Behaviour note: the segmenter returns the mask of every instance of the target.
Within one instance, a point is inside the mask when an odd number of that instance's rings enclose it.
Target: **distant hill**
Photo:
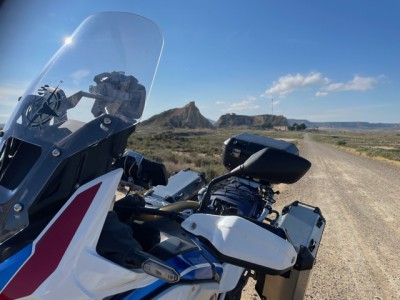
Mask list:
[[[314,129],[316,128],[328,130],[381,131],[400,131],[400,123],[380,123],[358,122],[314,122],[304,119],[288,119],[281,115],[268,115],[270,114],[252,116],[244,115],[239,115],[232,113],[223,115],[215,122],[206,118],[202,115],[194,102],[191,102],[181,108],[176,108],[165,111],[159,114],[155,115],[139,124],[140,127],[158,127],[170,129],[179,128],[197,129],[198,128],[233,128],[238,127],[250,129],[267,129],[271,128],[291,126],[295,123],[300,124],[305,124],[308,129]],[[0,123],[0,128],[3,126]]]
[[[295,123],[299,124],[303,123],[309,128],[331,129],[332,130],[360,130],[381,131],[395,131],[400,130],[400,123],[380,123],[358,122],[311,122],[307,120],[288,119],[289,125],[293,125]]]
[[[214,126],[216,122],[216,121],[209,118],[208,117],[209,122]]]
[[[195,102],[191,102],[182,108],[176,108],[165,111],[159,114],[155,115],[148,119],[140,123],[140,126],[147,127],[153,127],[176,128],[187,128],[191,129],[200,128],[214,128],[210,121],[202,115],[197,107],[196,108]]]
[[[225,114],[220,117],[215,124],[216,129],[217,128],[244,127],[264,129],[267,128],[271,128],[275,126],[288,126],[288,120],[284,116],[268,115],[269,114],[264,115],[250,116],[245,115],[229,114]]]

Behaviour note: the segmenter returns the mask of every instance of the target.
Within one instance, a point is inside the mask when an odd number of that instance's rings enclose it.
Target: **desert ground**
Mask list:
[[[312,162],[311,170],[298,183],[288,186],[279,185],[281,193],[277,198],[276,208],[280,208],[296,200],[302,201],[319,207],[327,221],[322,241],[318,252],[317,261],[312,273],[306,294],[305,299],[400,299],[400,168],[389,163],[346,152],[331,146],[314,142],[307,134],[302,142],[300,154]],[[258,299],[250,283],[243,292],[244,299]]]

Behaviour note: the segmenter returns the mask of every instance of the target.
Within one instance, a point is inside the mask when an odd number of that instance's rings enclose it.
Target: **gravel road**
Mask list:
[[[301,148],[301,155],[312,162],[312,166],[310,170],[298,183],[280,188],[281,194],[277,198],[277,204],[274,208],[280,208],[296,200],[320,207],[327,222],[314,269],[308,287],[305,299],[400,299],[400,168],[384,162],[360,156],[342,151],[333,147],[312,141],[310,137],[306,135]],[[243,295],[245,299],[258,299],[247,286]]]

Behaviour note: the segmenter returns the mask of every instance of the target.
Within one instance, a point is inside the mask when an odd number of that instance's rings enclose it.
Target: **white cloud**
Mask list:
[[[21,88],[8,85],[2,85],[4,86],[0,86],[0,102],[1,100],[2,104],[6,104],[3,102],[14,102],[21,96],[22,96],[25,90],[25,88]]]
[[[281,103],[281,101],[279,100],[273,100],[272,103],[273,107],[276,107],[280,105]]]
[[[323,85],[329,83],[329,78],[323,77],[321,73],[313,72],[305,76],[299,73],[295,75],[289,74],[281,77],[276,81],[274,81],[270,88],[267,89],[261,96],[265,97],[267,96],[276,95],[282,97],[290,93],[308,86],[315,85]]]
[[[319,90],[315,94],[315,96],[320,97],[326,96],[330,93],[334,92],[351,91],[366,91],[374,88],[379,81],[385,78],[385,76],[381,75],[377,77],[364,77],[356,75],[349,82],[330,83],[329,79],[318,72],[312,72],[307,75],[303,75],[299,73],[295,75],[289,74],[281,77],[276,81],[274,81],[270,87],[260,96],[265,98],[273,96],[282,97],[286,96],[288,94],[307,87],[314,86],[319,86]]]
[[[317,91],[315,95],[318,97],[321,97],[329,95],[328,94],[328,92],[318,91]]]
[[[252,100],[245,100],[240,102],[231,104],[225,111],[232,112],[237,111],[241,111],[256,110],[260,108],[261,107]]]
[[[316,94],[316,96],[325,96],[329,93],[331,92],[354,91],[366,91],[371,89],[375,86],[379,79],[379,76],[378,78],[370,77],[363,77],[355,75],[352,80],[349,81],[344,83],[332,83],[324,87],[319,91]]]
[[[226,101],[221,101],[219,100],[214,103],[217,105],[223,105],[227,103]]]

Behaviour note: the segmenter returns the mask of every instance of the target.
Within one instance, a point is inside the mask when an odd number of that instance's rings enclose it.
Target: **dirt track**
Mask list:
[[[322,242],[318,252],[317,263],[315,267],[304,299],[400,299],[400,168],[388,163],[367,158],[344,152],[336,148],[313,142],[307,135],[301,148],[301,155],[312,162],[312,167],[305,177],[296,184],[283,187],[276,206],[280,208],[294,200],[299,200],[320,207],[327,222]],[[244,294],[246,299],[257,299],[247,287]]]

